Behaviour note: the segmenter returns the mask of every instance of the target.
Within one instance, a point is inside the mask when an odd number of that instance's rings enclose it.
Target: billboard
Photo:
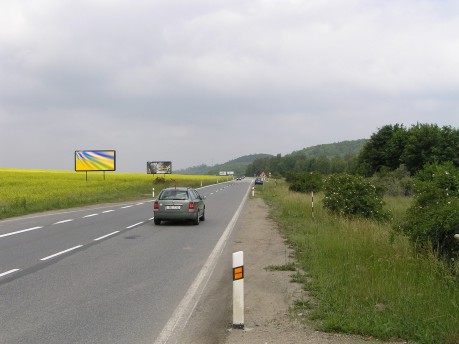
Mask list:
[[[147,174],[171,174],[172,172],[172,162],[170,161],[156,161],[154,162],[147,162]]]
[[[220,171],[219,174],[221,176],[234,176],[234,171]]]
[[[75,171],[116,171],[116,150],[76,150],[75,153]]]

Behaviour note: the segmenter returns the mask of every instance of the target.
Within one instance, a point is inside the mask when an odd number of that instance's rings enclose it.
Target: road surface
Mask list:
[[[160,226],[154,226],[151,200],[112,205],[104,205],[35,215],[0,221],[0,343],[26,344],[31,343],[111,343],[167,343],[170,333],[179,330],[189,314],[182,314],[190,311],[211,273],[216,260],[243,205],[251,186],[250,180],[218,184],[200,189],[200,193],[206,196],[206,220],[197,227],[191,224],[167,223]]]

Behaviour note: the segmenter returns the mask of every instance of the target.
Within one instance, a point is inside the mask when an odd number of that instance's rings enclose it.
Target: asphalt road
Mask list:
[[[206,196],[206,220],[199,225],[170,223],[159,226],[153,224],[152,201],[148,200],[123,204],[96,206],[42,214],[0,221],[0,343],[10,344],[43,343],[49,344],[58,343],[167,343],[168,338],[167,331],[180,331],[180,321],[187,320],[177,316],[177,310],[189,312],[195,300],[184,306],[184,299],[198,297],[200,293],[190,294],[190,287],[203,288],[206,283],[196,286],[197,276],[203,275],[203,282],[210,275],[209,258],[217,254],[216,245],[224,243],[222,239],[235,218],[251,186],[250,179],[236,182],[224,183],[200,189],[200,193]],[[171,327],[171,318],[177,318]]]

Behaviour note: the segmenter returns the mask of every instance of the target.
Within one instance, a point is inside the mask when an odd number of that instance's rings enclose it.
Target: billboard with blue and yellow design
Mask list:
[[[116,150],[76,150],[75,153],[75,171],[116,171]]]

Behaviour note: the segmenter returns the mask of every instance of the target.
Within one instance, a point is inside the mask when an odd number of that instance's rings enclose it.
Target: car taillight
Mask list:
[[[194,211],[195,207],[194,202],[189,202],[189,211],[192,212]]]
[[[154,211],[159,210],[159,203],[160,202],[156,201],[154,203],[154,210],[153,208]]]

